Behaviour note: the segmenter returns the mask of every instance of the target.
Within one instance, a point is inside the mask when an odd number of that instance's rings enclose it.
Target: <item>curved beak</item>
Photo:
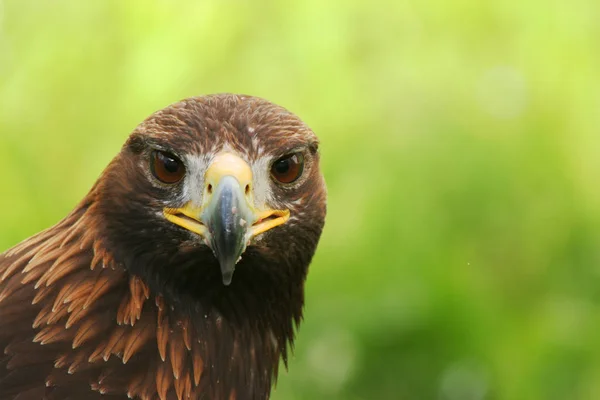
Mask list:
[[[206,243],[212,250],[220,265],[223,282],[226,286],[231,283],[235,267],[251,240],[258,235],[287,222],[290,214],[289,210],[257,210],[254,205],[251,169],[247,163],[236,155],[229,153],[222,153],[215,158],[205,174],[205,186],[202,204],[198,207],[191,202],[179,209],[165,208],[164,213],[167,220],[203,237]]]

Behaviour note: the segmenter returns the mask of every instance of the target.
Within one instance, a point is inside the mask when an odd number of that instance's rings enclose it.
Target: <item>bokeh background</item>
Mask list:
[[[5,249],[59,220],[82,198],[134,127],[150,113],[184,97],[217,92],[235,92],[262,96],[299,114],[321,136],[323,166],[330,192],[327,226],[307,284],[306,316],[289,372],[281,374],[273,400],[325,399],[506,400],[600,399],[600,6],[593,0],[398,1],[306,0],[301,2],[229,0],[161,1],[0,0],[0,249]]]

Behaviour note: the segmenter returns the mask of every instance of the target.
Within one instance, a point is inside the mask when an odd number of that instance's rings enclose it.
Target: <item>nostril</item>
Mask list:
[[[210,184],[207,186],[207,190],[208,194],[212,194],[213,189],[212,184]]]
[[[247,196],[250,192],[250,186],[248,183],[245,188],[245,193]]]

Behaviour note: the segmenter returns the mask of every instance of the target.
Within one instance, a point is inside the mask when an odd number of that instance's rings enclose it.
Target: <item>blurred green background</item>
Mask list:
[[[184,97],[217,92],[235,92],[262,96],[299,114],[321,138],[323,166],[330,192],[328,223],[307,284],[306,317],[288,373],[282,372],[273,400],[324,399],[509,400],[600,399],[600,8],[595,1],[575,0],[564,2],[501,0],[482,2],[452,0],[366,2],[353,0],[259,1],[65,1],[0,0],[0,158],[3,166],[0,187],[0,249],[4,249],[59,220],[82,198],[125,140],[129,132],[150,113]]]

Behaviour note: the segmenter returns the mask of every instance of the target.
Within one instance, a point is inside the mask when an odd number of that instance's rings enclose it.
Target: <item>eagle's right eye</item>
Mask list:
[[[182,162],[175,156],[169,153],[161,151],[152,151],[150,166],[152,174],[160,181],[167,184],[173,184],[179,182],[183,177],[185,173],[185,168]]]

